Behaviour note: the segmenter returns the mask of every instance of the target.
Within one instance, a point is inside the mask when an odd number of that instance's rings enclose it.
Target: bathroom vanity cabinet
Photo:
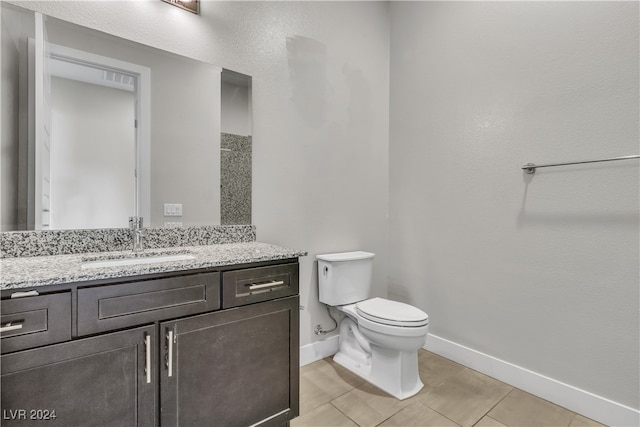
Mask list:
[[[9,289],[2,292],[1,402],[3,426],[43,425],[80,426],[282,426],[298,415],[299,326],[298,267],[297,258],[200,270],[167,273],[49,286],[35,289],[39,295],[12,298]]]

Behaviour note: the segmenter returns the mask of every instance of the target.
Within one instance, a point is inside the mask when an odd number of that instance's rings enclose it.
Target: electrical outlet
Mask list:
[[[182,216],[182,204],[171,204],[165,203],[164,206],[164,216]]]

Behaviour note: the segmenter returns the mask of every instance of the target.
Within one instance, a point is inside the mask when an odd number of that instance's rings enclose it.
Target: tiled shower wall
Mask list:
[[[221,213],[221,225],[251,224],[251,169],[252,145],[251,136],[244,136],[226,133],[221,133],[221,189],[220,193]]]

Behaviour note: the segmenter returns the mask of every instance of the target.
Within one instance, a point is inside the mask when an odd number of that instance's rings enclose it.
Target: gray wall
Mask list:
[[[241,85],[225,82],[223,76],[221,86],[221,132],[231,134],[246,136],[251,135],[251,90],[249,86],[245,84]]]
[[[19,60],[17,47],[11,33],[12,28],[4,22],[10,22],[14,16],[9,16],[11,12],[5,12],[2,17],[2,24],[0,28],[2,32],[1,61],[3,77],[8,74],[9,78],[3,78],[0,86],[2,123],[1,134],[0,182],[2,186],[0,205],[0,214],[2,229],[12,230],[12,227],[7,225],[17,223],[17,179],[18,153],[17,149],[18,133],[18,68]]]
[[[390,264],[389,294],[423,308],[430,314],[430,333],[632,407],[639,408],[639,170],[637,161],[542,169],[531,177],[520,171],[521,164],[579,160],[638,154],[639,128],[638,94],[639,90],[638,2],[410,2],[391,5]]]
[[[7,231],[25,229],[27,221],[26,212],[26,197],[19,199],[19,173],[26,168],[28,129],[26,120],[27,64],[27,56],[19,52],[26,52],[27,46],[26,37],[33,37],[34,31],[33,19],[28,14],[22,13],[20,9],[3,9],[0,28],[2,32],[1,61],[3,78],[0,88],[2,106],[0,110],[2,115],[1,126],[0,187],[0,230]]]
[[[375,252],[374,290],[376,295],[386,296],[387,258],[389,60],[388,4],[381,2],[202,2],[199,17],[160,1],[148,2],[45,2],[19,1],[20,5],[105,32],[221,66],[252,76],[253,221],[257,228],[257,240],[307,250],[310,255],[301,259],[301,304],[306,308],[301,313],[301,346],[320,339],[312,333],[316,323],[332,326],[324,308],[318,303],[315,254],[359,249]],[[197,195],[200,188],[194,185],[188,193]]]

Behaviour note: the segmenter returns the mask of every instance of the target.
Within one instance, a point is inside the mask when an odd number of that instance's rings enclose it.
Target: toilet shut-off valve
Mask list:
[[[322,325],[319,324],[315,326],[314,333],[317,335],[325,335],[328,333],[335,331],[338,327],[338,323],[336,319],[332,316],[329,306],[325,306],[327,310],[329,316],[334,323],[334,327],[332,329],[326,330],[323,329]]]

